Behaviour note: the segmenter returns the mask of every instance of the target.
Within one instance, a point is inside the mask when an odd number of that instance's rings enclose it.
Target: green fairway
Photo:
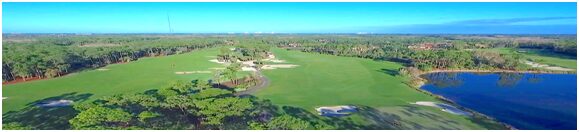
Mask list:
[[[171,81],[179,80],[208,79],[214,75],[211,73],[199,73],[178,75],[174,72],[185,71],[213,71],[207,68],[217,67],[224,67],[220,64],[207,61],[214,58],[219,51],[215,48],[211,49],[195,51],[188,53],[176,55],[160,57],[141,58],[140,60],[122,64],[114,64],[101,68],[109,70],[89,70],[65,76],[52,79],[40,80],[2,86],[3,96],[8,98],[3,100],[3,113],[10,111],[19,110],[32,103],[43,99],[65,95],[69,97],[76,95],[80,95],[89,100],[104,96],[125,93],[142,92],[149,89],[156,89],[166,84]]]
[[[397,72],[402,66],[397,63],[349,57],[342,57],[282,50],[276,48],[272,50],[278,59],[286,60],[285,63],[299,65],[294,68],[283,68],[272,70],[264,70],[263,74],[269,78],[271,85],[255,94],[259,97],[271,100],[274,104],[284,106],[285,111],[292,111],[291,107],[297,107],[305,109],[307,114],[317,113],[313,109],[320,106],[351,105],[361,106],[360,111],[348,117],[338,119],[313,116],[313,121],[335,122],[339,120],[344,122],[332,125],[348,129],[480,129],[497,128],[496,124],[488,123],[484,120],[455,115],[444,112],[437,108],[409,104],[418,101],[428,101],[439,102],[435,98],[419,92],[405,85]],[[3,97],[7,97],[3,102],[3,114],[12,111],[16,111],[34,105],[39,101],[65,99],[79,101],[93,100],[99,97],[123,93],[131,93],[140,92],[161,87],[171,81],[178,80],[208,79],[212,77],[211,73],[178,74],[174,72],[191,71],[213,71],[209,68],[222,67],[222,65],[208,61],[215,58],[219,48],[213,48],[183,54],[161,57],[144,58],[124,64],[115,64],[100,68],[106,70],[88,70],[57,78],[7,85],[3,87]],[[38,118],[34,124],[43,125],[42,120],[63,121],[57,124],[67,124],[65,119],[73,118],[68,114],[75,110],[67,107],[62,109],[49,108],[45,109],[28,109],[21,115],[17,114],[11,117],[12,120],[28,120]],[[55,129],[49,124],[45,124],[40,128]],[[300,109],[293,109],[295,113],[300,113]],[[63,117],[58,117],[55,113],[60,113]],[[34,117],[41,114],[42,118]]]
[[[507,54],[512,54],[516,52],[521,53],[525,58],[538,63],[545,64],[562,67],[576,69],[576,58],[571,56],[559,54],[541,50],[533,49],[520,49],[518,50],[510,48],[494,48],[492,49],[482,49],[485,51],[492,51]]]
[[[295,51],[288,51],[281,49],[274,49],[277,58],[288,61],[286,63],[300,65],[295,68],[287,69],[267,70],[263,72],[271,81],[270,86],[257,93],[258,97],[272,100],[275,104],[303,108],[312,113],[316,113],[315,108],[321,106],[347,105],[368,106],[357,114],[344,118],[357,124],[367,125],[370,124],[376,124],[382,127],[376,129],[483,129],[491,126],[483,126],[473,123],[470,118],[463,117],[447,113],[434,108],[413,105],[409,104],[418,101],[431,101],[438,102],[435,98],[419,92],[409,87],[403,83],[403,78],[396,75],[401,65],[393,62],[377,61],[366,59],[307,53]],[[388,127],[388,121],[400,122],[401,126],[394,127]]]

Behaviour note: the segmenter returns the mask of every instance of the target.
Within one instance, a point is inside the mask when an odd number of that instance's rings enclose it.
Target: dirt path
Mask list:
[[[259,76],[260,84],[254,85],[256,86],[252,86],[248,88],[247,89],[247,90],[239,92],[234,93],[235,96],[240,96],[249,95],[254,93],[268,86],[269,86],[270,82],[268,78],[263,75],[262,75],[260,71],[257,71],[257,75]]]

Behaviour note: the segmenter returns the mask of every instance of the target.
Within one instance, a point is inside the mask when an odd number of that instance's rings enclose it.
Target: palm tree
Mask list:
[[[222,77],[223,71],[221,70],[217,70],[214,75],[213,77],[213,81],[216,81],[218,85],[221,85],[221,82],[220,81]]]
[[[232,84],[237,84],[236,77],[237,79],[237,73],[241,68],[241,64],[239,63],[233,63],[228,66],[226,71],[225,74],[227,77],[228,78],[234,83]]]

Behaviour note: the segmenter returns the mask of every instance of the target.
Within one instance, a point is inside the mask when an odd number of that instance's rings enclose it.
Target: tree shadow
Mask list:
[[[357,114],[359,115],[369,123],[365,126],[367,130],[368,129],[380,130],[381,129],[404,129],[402,125],[401,124],[401,117],[395,114],[380,111],[374,108],[367,106],[358,106],[359,111]],[[419,126],[421,125],[415,124]]]
[[[399,75],[399,71],[398,70],[388,69],[383,69],[385,68],[378,70],[379,71],[387,74],[393,76]]]
[[[64,100],[71,100],[75,102],[78,102],[86,100],[93,95],[88,93],[82,94],[78,94],[75,92],[71,92],[73,93],[68,93],[57,96],[47,98],[35,101],[27,104],[27,107],[22,109],[18,111],[11,111],[6,113],[2,115],[3,125],[12,122],[17,122],[23,125],[31,127],[32,129],[47,130],[61,130],[70,129],[70,126],[68,122],[71,119],[78,113],[72,106],[44,107],[36,106],[39,104],[47,101]]]
[[[404,117],[404,118],[399,115],[401,113],[394,113],[382,111],[368,106],[357,106],[359,110],[354,114],[361,117],[366,123],[363,125],[357,125],[355,129],[361,129],[384,130],[389,130],[393,129],[402,130],[413,130],[436,129],[450,130],[455,129],[462,129],[455,126],[459,125],[459,123],[450,119],[425,111],[421,110],[414,106],[402,106],[402,114],[410,117],[413,116],[417,116],[428,119],[428,120],[438,122],[443,124],[435,126],[426,126],[419,122],[415,120]]]
[[[445,125],[446,126],[436,126],[439,128],[425,127],[419,127],[419,129],[442,129],[446,130],[455,129],[462,129],[457,127],[452,127],[459,125],[459,123],[453,120],[443,117],[439,115],[424,111],[415,106],[400,106],[403,107],[403,111],[401,111],[407,115],[413,116],[417,116],[431,120]],[[414,122],[405,121],[405,123],[408,123],[412,125],[410,126],[416,126]]]
[[[367,106],[358,106],[358,111],[349,116],[339,117],[326,117],[313,114],[303,109],[295,107],[287,106],[283,106],[282,109],[285,113],[300,119],[310,121],[315,121],[313,125],[327,125],[335,127],[331,129],[360,130],[382,130],[401,129],[405,129],[400,125],[401,117],[394,114],[383,112]],[[365,123],[355,122],[354,121],[352,116],[357,116],[362,118]],[[422,127],[418,124],[413,124],[419,127]]]
[[[350,120],[346,120],[342,119],[339,117],[324,117],[317,115],[314,114],[304,109],[296,107],[288,106],[283,106],[282,108],[283,112],[289,115],[309,122],[313,124],[310,124],[316,128],[314,129],[328,129],[328,128],[321,128],[319,127],[326,126],[331,126],[333,127],[329,129],[363,129],[363,127],[358,125],[354,123]]]

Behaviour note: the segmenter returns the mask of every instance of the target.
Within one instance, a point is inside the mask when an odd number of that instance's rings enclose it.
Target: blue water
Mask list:
[[[443,96],[454,101],[460,105],[492,117],[511,125],[518,129],[577,129],[577,75],[573,74],[532,74],[510,73],[433,73],[422,76],[430,81],[421,88],[435,94]]]

